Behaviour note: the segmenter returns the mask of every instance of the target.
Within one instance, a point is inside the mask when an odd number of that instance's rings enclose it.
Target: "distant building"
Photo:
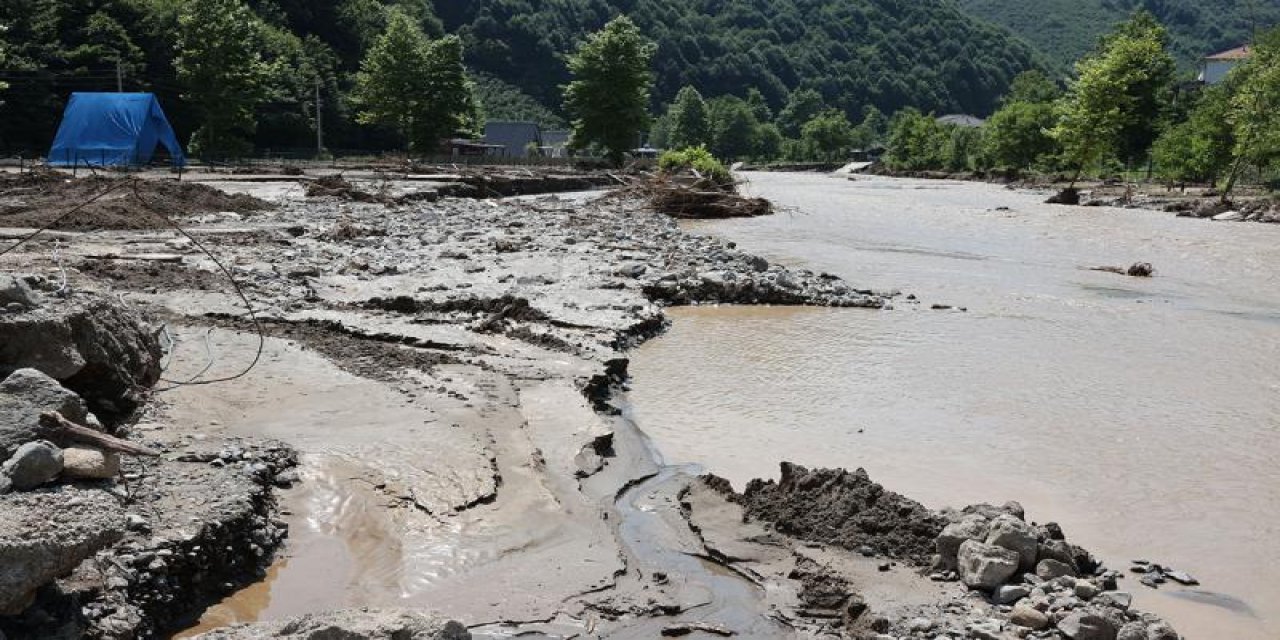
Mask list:
[[[545,157],[556,158],[563,158],[568,156],[568,152],[567,148],[570,137],[570,131],[566,130],[552,130],[542,132],[542,152]]]
[[[531,122],[491,121],[485,124],[484,144],[503,148],[501,155],[508,157],[526,157],[530,155],[530,149],[541,149],[543,145],[543,139],[541,130],[538,124]]]
[[[1214,85],[1222,82],[1230,71],[1237,65],[1251,57],[1252,52],[1248,45],[1206,56],[1204,60],[1199,80],[1206,85]]]
[[[950,114],[941,116],[936,119],[939,123],[971,128],[977,128],[981,127],[985,124],[985,120],[972,115],[960,114]]]

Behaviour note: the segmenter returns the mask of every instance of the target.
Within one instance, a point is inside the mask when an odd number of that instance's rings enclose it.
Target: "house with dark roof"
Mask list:
[[[568,145],[570,137],[570,131],[566,130],[552,130],[542,132],[542,151],[544,156],[552,158],[562,158],[568,156]]]
[[[1252,54],[1251,48],[1246,45],[1207,56],[1203,59],[1202,70],[1198,80],[1207,85],[1213,85],[1222,82],[1233,68],[1250,58]]]
[[[532,122],[488,121],[485,126],[484,144],[504,148],[500,155],[507,157],[528,157],[530,148],[540,149],[543,145],[542,133],[539,125]]]

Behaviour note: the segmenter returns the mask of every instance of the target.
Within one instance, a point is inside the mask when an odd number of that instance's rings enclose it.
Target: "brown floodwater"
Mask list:
[[[784,174],[752,174],[750,189],[784,207],[780,214],[765,218],[690,224],[779,263],[837,274],[858,285],[916,293],[922,305],[897,301],[890,311],[714,307],[673,310],[671,332],[637,350],[632,360],[634,416],[669,463],[696,463],[741,485],[753,477],[774,477],[782,459],[814,466],[865,467],[877,481],[935,507],[1017,499],[1032,520],[1061,522],[1068,536],[1124,571],[1130,559],[1143,558],[1188,571],[1204,583],[1195,590],[1172,585],[1153,592],[1127,577],[1121,587],[1136,594],[1137,605],[1167,617],[1189,638],[1280,639],[1280,303],[1280,225],[1206,222],[1149,211],[1043,205],[1043,196],[982,184]],[[1157,277],[1140,280],[1084,268],[1153,262]],[[967,307],[967,311],[929,309],[935,303]]]

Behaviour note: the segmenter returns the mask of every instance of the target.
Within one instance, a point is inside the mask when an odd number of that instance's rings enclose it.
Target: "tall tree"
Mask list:
[[[1261,167],[1273,163],[1280,163],[1280,26],[1260,36],[1250,60],[1232,71],[1230,80],[1239,87],[1232,99],[1228,117],[1234,135],[1233,160],[1221,197],[1223,202],[1228,202],[1231,193],[1246,166],[1253,165]]]
[[[250,139],[256,128],[255,109],[265,96],[264,83],[266,69],[260,52],[262,24],[241,0],[189,0],[179,16],[179,33],[178,56],[175,65],[184,88],[183,97],[196,112],[200,125],[193,135],[190,145],[191,153],[209,157],[230,157],[242,155],[252,150]]]
[[[833,160],[838,159],[849,150],[855,140],[854,128],[842,111],[834,109],[829,109],[819,114],[813,118],[802,127],[802,139],[814,149],[823,160]]]
[[[795,137],[800,135],[802,127],[825,109],[823,97],[819,92],[813,89],[799,89],[792,93],[783,109],[778,113],[777,122],[784,135]]]
[[[1173,85],[1177,67],[1174,59],[1169,52],[1169,37],[1165,28],[1151,13],[1140,9],[1130,20],[1118,26],[1116,32],[1103,42],[1127,38],[1149,45],[1142,55],[1130,57],[1125,61],[1132,67],[1127,76],[1129,80],[1123,88],[1130,103],[1119,134],[1118,149],[1121,159],[1133,165],[1146,156],[1152,144],[1167,123],[1169,106],[1172,102]]]
[[[713,98],[708,105],[711,127],[711,151],[718,158],[731,162],[750,155],[754,152],[757,146],[756,135],[759,124],[747,102],[735,96],[730,95]]]
[[[1052,134],[1063,148],[1064,159],[1076,170],[1071,189],[1085,170],[1102,159],[1116,153],[1125,154],[1127,159],[1154,128],[1153,124],[1138,122],[1151,113],[1153,96],[1160,93],[1167,84],[1169,56],[1160,33],[1152,29],[1123,26],[1117,33],[1103,40],[1099,51],[1077,63],[1077,77],[1071,84],[1068,94],[1060,103],[1058,124]]]
[[[478,127],[478,104],[463,65],[461,41],[453,35],[434,42],[429,40],[416,20],[394,6],[389,11],[386,31],[377,39],[362,62],[353,97],[359,106],[358,121],[364,124],[381,124],[391,126],[404,137],[410,151],[425,154],[435,151],[443,139],[460,132],[469,132]]]
[[[702,145],[709,145],[711,141],[711,133],[707,103],[696,89],[687,85],[677,95],[676,99],[669,110],[669,129],[667,143],[672,149],[680,149]]]
[[[1048,134],[1056,122],[1053,103],[1017,100],[1006,104],[989,119],[986,125],[986,154],[994,168],[1022,172],[1036,165],[1056,151],[1056,141]]]
[[[573,116],[571,146],[579,149],[595,144],[603,148],[608,158],[616,164],[620,163],[626,151],[636,144],[639,133],[646,129],[650,121],[648,107],[653,78],[650,68],[656,45],[644,38],[634,23],[625,16],[619,16],[608,23],[602,30],[591,35],[568,60],[568,68],[574,79],[565,87],[565,108]]]

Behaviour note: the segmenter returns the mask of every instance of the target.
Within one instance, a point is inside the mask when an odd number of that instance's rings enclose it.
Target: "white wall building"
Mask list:
[[[1222,82],[1230,70],[1251,56],[1251,50],[1247,45],[1205,57],[1199,80],[1205,84],[1212,85]]]

